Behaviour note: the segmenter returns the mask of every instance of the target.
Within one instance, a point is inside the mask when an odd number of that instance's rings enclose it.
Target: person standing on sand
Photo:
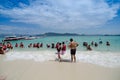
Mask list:
[[[76,62],[76,55],[75,57],[76,52],[76,48],[78,45],[78,43],[73,41],[72,37],[70,40],[70,42],[68,46],[70,48],[71,58],[71,62]]]
[[[58,58],[61,63],[61,55],[60,57],[62,46],[61,48],[61,43],[58,43],[57,49],[58,53],[56,54],[58,54]]]

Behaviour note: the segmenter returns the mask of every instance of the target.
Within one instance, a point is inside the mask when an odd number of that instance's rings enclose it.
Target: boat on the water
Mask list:
[[[24,37],[20,37],[12,36],[6,36],[4,40],[5,41],[11,41],[24,39]]]
[[[21,40],[30,40],[38,38],[36,37],[32,37],[24,36],[20,37],[12,36],[6,36],[4,40],[4,41],[8,41]]]

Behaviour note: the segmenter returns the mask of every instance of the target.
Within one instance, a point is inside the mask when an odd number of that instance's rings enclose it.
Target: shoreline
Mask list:
[[[93,51],[85,51],[85,53],[77,51],[76,55],[77,59],[77,61],[76,63],[72,63],[70,62],[70,58],[69,49],[64,55],[60,56],[63,58],[61,63],[57,60],[57,56],[55,53],[56,51],[18,51],[12,50],[3,55],[0,55],[0,80],[63,80],[61,79],[66,80],[120,80],[120,75],[119,77],[120,71],[120,54],[100,53],[97,53]],[[113,65],[115,66],[110,66]]]
[[[76,54],[77,62],[89,63],[95,65],[106,67],[111,68],[116,68],[120,67],[120,53],[113,53],[107,52],[107,53],[92,51],[77,51]],[[18,51],[12,50],[3,55],[1,55],[0,56],[1,57],[3,56],[3,58],[4,56],[3,61],[8,61],[23,60],[32,60],[36,62],[44,62],[51,61],[55,61],[59,60],[56,58],[58,58],[56,52],[56,51],[45,50],[43,51]],[[61,55],[61,57],[63,61],[64,63],[64,61],[68,61],[68,63],[71,59],[69,50],[68,49],[64,55]]]
[[[120,75],[120,67],[118,68],[108,68],[92,64],[88,63],[78,62],[74,63],[63,61],[65,62],[52,61],[40,62],[36,62],[32,60],[21,60],[7,61],[3,61],[4,57],[5,56],[0,57],[0,76],[1,76],[7,80],[63,80],[61,79],[66,80],[119,80],[120,78],[119,73]]]

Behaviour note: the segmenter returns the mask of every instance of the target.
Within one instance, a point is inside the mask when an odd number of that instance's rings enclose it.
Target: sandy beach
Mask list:
[[[0,80],[120,80],[120,0],[0,0]]]
[[[0,80],[120,80],[120,67],[114,68],[109,68],[100,66],[93,64],[86,63],[80,62],[72,63],[67,60],[63,60],[63,62],[53,61],[37,62],[36,62],[33,60],[18,60],[6,61],[3,59],[7,56],[5,55],[0,55]]]

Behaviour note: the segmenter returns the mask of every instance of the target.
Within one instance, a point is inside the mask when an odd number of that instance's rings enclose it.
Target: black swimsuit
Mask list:
[[[71,49],[71,55],[75,55],[76,53],[76,49]]]

